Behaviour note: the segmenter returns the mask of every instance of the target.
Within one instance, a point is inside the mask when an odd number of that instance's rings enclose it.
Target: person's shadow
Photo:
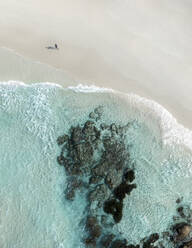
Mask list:
[[[59,49],[57,44],[53,45],[55,46],[49,46],[45,48],[47,49],[58,50]]]

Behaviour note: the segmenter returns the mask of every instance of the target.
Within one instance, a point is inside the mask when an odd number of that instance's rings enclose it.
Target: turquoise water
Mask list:
[[[66,185],[66,177],[64,169],[57,164],[56,158],[59,153],[59,149],[56,142],[57,137],[68,131],[70,127],[86,121],[89,114],[95,107],[102,105],[104,109],[103,122],[110,123],[124,124],[131,122],[127,137],[127,144],[130,148],[131,156],[136,165],[135,169],[137,188],[125,201],[123,220],[115,227],[131,242],[136,244],[140,240],[151,233],[164,231],[171,222],[176,210],[175,200],[183,195],[185,203],[191,205],[192,163],[191,145],[192,135],[190,131],[177,124],[176,120],[164,109],[156,103],[134,95],[127,95],[109,90],[80,86],[75,88],[65,89],[55,84],[35,84],[30,86],[18,83],[1,84],[0,86],[0,212],[0,248],[32,248],[36,247],[47,248],[64,248],[85,247],[81,241],[83,228],[79,228],[79,224],[86,213],[84,212],[86,204],[84,197],[80,192],[72,203],[65,200],[64,193]]]

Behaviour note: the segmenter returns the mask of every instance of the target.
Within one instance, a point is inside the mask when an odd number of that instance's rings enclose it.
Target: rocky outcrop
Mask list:
[[[192,248],[192,240],[191,240],[187,242],[185,242],[179,247],[182,248]]]
[[[169,246],[175,248],[173,247],[180,248],[192,248],[192,221],[192,211],[188,205],[182,204],[182,202],[183,198],[179,198],[176,200],[176,204],[178,204],[177,211],[177,215],[173,217],[173,222],[170,226],[167,231],[163,233],[162,238],[162,243],[165,243],[165,247],[168,241]]]
[[[102,229],[100,225],[99,226],[98,221],[96,217],[94,216],[88,216],[86,222],[86,228],[88,235],[88,236],[84,241],[87,246],[97,247],[96,246],[97,240],[102,234]]]
[[[89,114],[88,120],[84,123],[70,128],[68,132],[58,137],[57,144],[62,150],[57,158],[57,162],[64,167],[68,180],[68,184],[65,192],[65,196],[69,201],[73,201],[77,191],[85,192],[87,200],[87,207],[86,211],[87,215],[83,221],[86,232],[84,239],[85,246],[95,248],[163,248],[168,246],[175,248],[192,248],[192,237],[191,233],[192,225],[192,212],[190,208],[182,204],[182,198],[176,199],[177,209],[177,215],[173,217],[173,223],[162,233],[153,233],[143,239],[137,244],[130,244],[129,241],[124,239],[120,233],[115,233],[113,228],[115,224],[120,222],[123,216],[123,202],[126,196],[128,197],[137,186],[134,182],[135,178],[135,168],[130,157],[128,148],[125,141],[126,136],[129,125],[121,126],[114,123],[102,123],[103,106],[100,106]]]
[[[57,142],[61,148],[61,152],[57,159],[58,163],[62,166],[64,166],[69,182],[65,192],[66,199],[73,201],[77,190],[83,189],[87,196],[87,212],[88,216],[85,223],[87,235],[84,240],[86,247],[127,247],[125,240],[119,240],[114,233],[110,232],[110,227],[121,221],[123,210],[123,199],[130,194],[132,190],[136,188],[136,184],[132,184],[135,178],[134,172],[130,158],[128,149],[125,143],[126,132],[129,125],[121,126],[114,123],[108,124],[101,122],[104,107],[100,106],[89,114],[89,119],[84,124],[71,127],[68,133],[58,137]]]
[[[180,222],[173,226],[173,229],[175,233],[175,237],[176,241],[181,241],[187,238],[187,237],[191,231],[191,225],[187,224],[189,223],[184,222]]]
[[[143,248],[153,248],[154,247],[154,243],[159,239],[159,234],[157,233],[153,233],[155,234],[152,234],[145,240],[143,244]]]

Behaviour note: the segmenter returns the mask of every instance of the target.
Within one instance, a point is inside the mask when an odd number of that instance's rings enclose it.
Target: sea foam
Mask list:
[[[157,103],[134,94],[125,94],[109,89],[80,85],[76,87],[62,88],[59,84],[43,83],[28,85],[21,82],[10,81],[0,84],[0,155],[1,159],[0,168],[0,246],[4,248],[11,247],[21,248],[48,247],[66,248],[85,247],[81,241],[82,231],[79,227],[86,204],[85,199],[79,195],[72,204],[64,199],[64,192],[66,185],[66,176],[64,170],[57,165],[56,158],[59,152],[56,142],[58,136],[68,131],[71,126],[86,121],[88,114],[96,107],[100,105],[104,107],[103,122],[122,124],[131,123],[127,138],[127,144],[130,148],[130,154],[135,163],[137,189],[125,200],[124,215],[123,219],[116,227],[129,241],[136,244],[141,239],[150,233],[164,231],[171,221],[175,210],[175,200],[183,195],[186,203],[191,204],[191,200],[192,153],[192,132],[181,125],[167,110]]]

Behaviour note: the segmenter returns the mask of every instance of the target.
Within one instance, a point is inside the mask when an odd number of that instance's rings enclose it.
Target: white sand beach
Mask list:
[[[192,2],[188,0],[103,0],[25,0],[21,1],[11,0],[1,0],[0,6],[0,81],[17,80],[28,83],[41,82],[51,82],[58,83],[64,86],[75,85],[81,83],[111,88],[127,93],[132,92],[156,101],[170,111],[179,121],[187,127],[192,128],[192,86],[191,82],[192,78]],[[48,50],[44,48],[55,43],[59,45],[59,50]]]

